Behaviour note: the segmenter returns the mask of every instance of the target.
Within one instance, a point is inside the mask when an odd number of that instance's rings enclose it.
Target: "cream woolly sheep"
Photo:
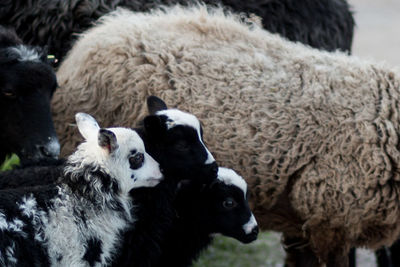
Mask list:
[[[352,245],[376,248],[393,242],[400,233],[399,186],[400,177],[399,124],[399,77],[395,72],[383,66],[366,62],[340,53],[327,53],[286,41],[261,29],[256,25],[243,24],[234,15],[224,15],[221,10],[208,11],[203,7],[190,9],[174,8],[166,12],[136,13],[120,11],[104,18],[100,24],[84,34],[76,44],[57,73],[60,86],[54,97],[55,123],[66,155],[77,142],[73,127],[65,127],[65,121],[73,123],[73,114],[79,109],[96,115],[102,124],[132,125],[146,115],[145,98],[150,95],[158,95],[170,105],[185,109],[199,117],[204,125],[205,141],[221,165],[236,168],[246,178],[253,196],[252,203],[257,220],[262,228],[283,232],[287,241],[294,240],[311,253],[315,266],[320,262],[332,266],[347,266],[347,251]],[[286,242],[291,249],[297,245]]]

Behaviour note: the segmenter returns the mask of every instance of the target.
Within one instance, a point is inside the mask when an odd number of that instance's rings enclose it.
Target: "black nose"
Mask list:
[[[160,165],[159,169],[160,167],[160,172],[165,175],[165,171]]]
[[[259,232],[259,229],[257,225],[256,228],[255,226],[251,232],[251,234],[257,236]]]
[[[216,177],[218,173],[218,166],[216,162],[212,163],[211,163],[209,167],[210,173],[212,176]]]

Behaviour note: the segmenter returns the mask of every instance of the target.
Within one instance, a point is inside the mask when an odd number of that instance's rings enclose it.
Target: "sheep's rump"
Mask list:
[[[263,229],[282,230],[284,217],[273,220],[268,218],[268,211],[272,209],[283,192],[288,192],[290,203],[303,226],[301,230],[314,236],[323,235],[328,241],[340,238],[351,240],[354,245],[369,243],[373,247],[392,242],[399,232],[399,149],[399,76],[387,68],[338,53],[331,54],[286,41],[249,22],[242,22],[235,15],[225,14],[220,9],[208,10],[204,7],[185,9],[176,7],[165,12],[139,13],[119,11],[102,19],[100,23],[81,37],[60,67],[58,74],[60,89],[55,93],[53,105],[55,123],[65,154],[70,153],[79,141],[75,127],[71,126],[76,112],[87,112],[97,117],[101,125],[109,126],[118,125],[133,126],[146,115],[145,99],[150,95],[157,95],[169,104],[197,115],[204,125],[204,139],[220,165],[235,168],[246,179],[253,194],[253,209]]]

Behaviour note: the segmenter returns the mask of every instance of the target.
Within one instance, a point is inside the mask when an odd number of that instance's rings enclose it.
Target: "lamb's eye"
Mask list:
[[[228,209],[232,209],[236,207],[237,205],[236,201],[231,198],[226,198],[223,202],[223,204],[222,202],[224,208]]]
[[[9,91],[3,91],[3,95],[8,98],[15,98],[16,96],[17,95],[13,92]]]
[[[140,153],[136,153],[136,154],[132,156],[129,158],[130,168],[133,169],[138,169],[143,165],[144,161],[144,154]]]

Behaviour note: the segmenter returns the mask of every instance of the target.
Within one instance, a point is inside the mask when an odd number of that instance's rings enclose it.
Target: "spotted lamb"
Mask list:
[[[158,165],[145,151],[143,142],[136,132],[125,128],[116,128],[100,129],[96,121],[89,115],[79,112],[76,116],[78,128],[86,141],[79,146],[76,152],[69,157],[59,182],[42,185],[0,190],[0,226],[2,230],[0,234],[0,266],[107,266],[116,252],[119,243],[121,231],[129,227],[136,218],[131,213],[132,204],[129,195],[131,189],[144,186],[155,186],[162,178]]]

